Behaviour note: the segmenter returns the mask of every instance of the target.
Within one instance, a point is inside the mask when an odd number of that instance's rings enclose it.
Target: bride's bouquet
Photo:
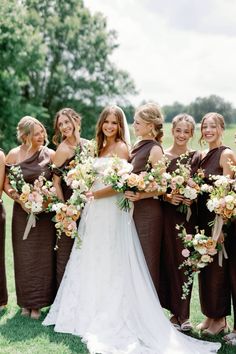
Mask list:
[[[156,168],[150,168],[148,167],[147,171],[144,171],[138,174],[132,172],[133,166],[125,160],[121,159],[117,157],[114,157],[111,162],[110,166],[103,172],[104,176],[103,180],[106,185],[111,185],[112,188],[118,192],[123,192],[127,191],[140,192],[138,191],[151,192],[156,191],[159,193],[165,193],[167,186],[167,177],[164,171],[165,169],[165,161],[163,160],[159,161],[155,167]],[[131,209],[132,204],[126,197],[122,197],[118,202],[118,206],[119,206],[121,210],[128,211]]]
[[[26,183],[23,176],[22,171],[20,166],[12,166],[9,170],[8,175],[9,181],[12,187],[19,195],[19,199],[23,204],[25,208],[29,211],[29,217],[23,237],[23,240],[27,239],[31,227],[35,227],[36,223],[36,219],[35,215],[44,211],[49,211],[52,204],[57,200],[55,187],[53,187],[53,183],[45,178],[43,174],[36,179],[33,184]]]
[[[179,267],[179,269],[185,269],[184,273],[187,277],[187,281],[182,285],[182,299],[186,299],[190,291],[190,287],[193,282],[194,276],[195,274],[200,272],[206,266],[213,261],[213,256],[220,250],[221,246],[216,244],[218,243],[211,237],[206,236],[203,229],[195,234],[187,234],[186,229],[181,225],[176,225],[176,229],[179,230],[178,236],[181,238],[184,247],[182,251],[182,257],[186,258],[183,262]]]

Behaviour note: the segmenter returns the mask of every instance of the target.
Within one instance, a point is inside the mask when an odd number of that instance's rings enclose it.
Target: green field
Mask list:
[[[55,333],[52,327],[43,327],[40,322],[46,315],[47,309],[43,310],[41,319],[37,321],[20,316],[20,311],[16,304],[14,281],[12,253],[11,242],[11,233],[10,229],[12,202],[4,195],[4,202],[7,212],[7,227],[6,256],[7,270],[9,297],[9,303],[6,311],[0,314],[0,354],[70,354],[74,353],[78,354],[87,353],[86,348],[81,342],[79,338],[71,335]],[[200,322],[203,318],[199,306],[197,287],[197,282],[195,282],[194,290],[191,307],[191,319],[194,325]],[[232,126],[225,133],[224,143],[234,149],[234,134],[236,127]],[[164,147],[171,146],[170,124],[165,124],[165,137],[163,143]],[[232,354],[236,352],[236,349],[223,345],[220,354]],[[192,148],[198,148],[197,142],[199,134],[198,132],[192,142]],[[232,327],[233,320],[231,316],[228,320],[229,325]],[[220,340],[222,336],[219,336],[211,340]],[[197,333],[193,332],[194,337],[198,337]]]

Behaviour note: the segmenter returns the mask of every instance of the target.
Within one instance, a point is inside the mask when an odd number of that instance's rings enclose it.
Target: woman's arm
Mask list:
[[[68,151],[64,145],[64,143],[61,143],[58,147],[52,158],[52,161],[55,166],[60,168],[65,162],[68,158],[70,151]],[[56,190],[57,197],[64,202],[65,201],[64,198],[63,192],[61,186],[61,181],[62,177],[55,174],[53,174],[53,184]]]
[[[220,165],[223,169],[223,175],[227,175],[231,178],[233,178],[234,173],[231,169],[229,164],[236,165],[236,158],[234,152],[230,149],[225,149],[222,153],[220,159]]]

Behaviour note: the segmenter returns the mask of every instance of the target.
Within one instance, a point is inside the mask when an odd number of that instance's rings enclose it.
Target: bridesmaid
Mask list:
[[[6,280],[5,261],[5,210],[3,204],[2,199],[0,199],[0,311],[5,309],[8,299]],[[5,156],[2,150],[0,150],[0,196],[1,198],[3,188],[5,173]]]
[[[54,162],[55,167],[54,170],[53,181],[57,194],[58,198],[65,202],[70,198],[72,191],[66,184],[62,178],[63,173],[68,169],[69,163],[75,158],[75,150],[79,145],[82,149],[82,145],[87,140],[80,138],[80,132],[81,116],[72,109],[68,108],[64,108],[56,113],[54,124],[54,132],[53,141],[57,148],[55,155]],[[74,241],[75,240],[63,234],[57,242],[56,263],[56,272],[57,288],[59,288],[64,272]]]
[[[26,240],[22,239],[27,224],[28,214],[29,211],[19,199],[19,195],[12,189],[7,176],[5,182],[5,191],[14,201],[12,224],[12,235],[17,303],[22,309],[21,314],[37,320],[40,316],[40,308],[51,305],[55,296],[55,280],[54,276],[55,262],[54,254],[55,236],[55,230],[54,223],[51,221],[52,215],[43,212],[37,215],[36,227],[31,229]],[[43,173],[47,179],[51,179],[51,173],[49,165],[54,157],[54,151],[48,148],[44,145],[47,140],[47,134],[43,125],[36,119],[29,116],[25,116],[19,122],[17,128],[18,139],[21,143],[21,145],[11,150],[6,158],[7,172],[11,166],[20,166],[24,177],[24,179],[27,183],[32,183]]]
[[[228,247],[227,252],[229,259],[229,271],[230,283],[232,300],[233,304],[234,322],[234,326],[232,332],[223,337],[225,338],[224,339],[228,344],[236,346],[236,236],[235,238],[236,232],[236,221],[234,220],[231,225],[230,232],[230,247]],[[235,144],[236,142],[236,134],[235,136]],[[236,178],[236,176],[233,177]]]
[[[156,192],[151,193],[141,192],[135,192],[127,191],[125,194],[130,200],[134,202],[134,211],[133,216],[136,228],[144,254],[153,282],[158,293],[159,287],[160,257],[163,220],[163,213],[161,203],[156,196]],[[135,135],[141,139],[134,146],[131,152],[131,156],[130,161],[133,165],[133,173],[139,173],[146,170],[148,162],[153,166],[163,157],[163,150],[161,146],[161,139],[163,135],[163,118],[159,106],[153,103],[149,103],[139,107],[136,111],[133,124]]]
[[[230,297],[228,261],[224,258],[222,267],[218,266],[218,256],[214,256],[214,261],[202,270],[199,276],[199,287],[200,301],[202,312],[206,317],[204,321],[197,326],[198,330],[203,330],[204,334],[209,335],[215,335],[227,330],[226,316],[230,314]],[[222,137],[225,126],[224,117],[218,113],[212,112],[204,116],[201,123],[201,135],[200,142],[203,141],[208,144],[209,150],[203,157],[199,166],[204,170],[206,182],[210,184],[209,175],[228,175],[232,177],[233,174],[228,163],[229,158],[235,165],[235,157],[232,150],[222,144]],[[211,235],[211,229],[208,223],[214,220],[215,214],[207,209],[206,204],[207,195],[200,195],[199,199],[198,216],[198,224],[200,229],[204,229],[207,235]],[[225,242],[221,238],[218,242]]]
[[[182,253],[183,245],[181,240],[178,236],[178,232],[175,228],[176,224],[183,225],[189,234],[195,232],[196,218],[196,204],[186,199],[182,195],[172,194],[167,194],[163,196],[164,202],[164,226],[161,265],[160,301],[162,306],[171,312],[171,321],[178,330],[185,331],[190,331],[192,326],[189,320],[190,312],[191,288],[189,294],[185,300],[181,299],[182,293],[182,286],[187,279],[183,269],[179,270],[178,267],[184,260]],[[197,170],[200,162],[201,156],[199,152],[191,150],[188,144],[193,135],[195,127],[195,122],[192,116],[183,113],[174,117],[172,121],[172,128],[173,144],[165,151],[165,155],[170,161],[166,172],[172,172],[176,170],[180,155],[187,154],[185,160],[181,159],[182,163],[187,163],[191,165],[193,175]],[[188,222],[186,220],[186,215],[178,211],[177,207],[181,202],[191,207],[191,216]]]

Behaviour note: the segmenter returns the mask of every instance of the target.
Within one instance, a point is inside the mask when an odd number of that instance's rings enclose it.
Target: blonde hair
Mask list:
[[[45,145],[49,144],[48,140],[47,133],[45,128],[41,122],[35,118],[30,116],[23,116],[25,117],[21,118],[17,126],[17,137],[18,141],[24,144],[28,144],[29,146],[29,151],[32,146],[32,140],[34,133],[34,129],[35,125],[39,125],[43,130],[44,134]]]
[[[191,125],[191,131],[193,136],[193,134],[196,126],[194,118],[190,115],[185,113],[181,113],[177,115],[172,119],[172,127],[173,129],[176,128],[177,124],[180,122],[185,122]]]
[[[210,112],[203,116],[203,117],[201,121],[201,136],[199,140],[200,145],[202,145],[203,140],[202,129],[204,123],[206,119],[211,118],[213,119],[218,129],[220,135],[220,129],[224,131],[225,129],[225,121],[223,115],[220,114],[216,112]]]
[[[105,121],[108,116],[112,114],[116,117],[118,125],[118,128],[116,137],[116,141],[120,140],[126,143],[125,138],[124,112],[123,111],[120,107],[116,106],[108,106],[104,108],[99,117],[96,128],[96,139],[97,143],[98,155],[99,156],[104,146],[104,142],[106,141],[106,137],[103,132],[102,128]]]
[[[142,105],[136,109],[135,113],[135,117],[139,117],[140,118],[147,123],[152,123],[154,127],[153,128],[151,133],[152,133],[154,137],[157,142],[161,142],[162,141],[163,133],[163,125],[164,119],[160,109],[159,105],[158,105],[154,103],[149,103]]]
[[[67,117],[70,121],[74,127],[74,132],[76,132],[76,130],[79,126],[80,127],[82,117],[81,119],[81,117],[77,112],[70,108],[64,108],[62,109],[56,113],[54,120],[54,134],[52,139],[53,143],[57,146],[59,145],[61,141],[65,139],[66,138],[62,136],[58,126],[58,122],[59,118],[63,115]],[[74,133],[76,138],[77,138],[75,133]]]

